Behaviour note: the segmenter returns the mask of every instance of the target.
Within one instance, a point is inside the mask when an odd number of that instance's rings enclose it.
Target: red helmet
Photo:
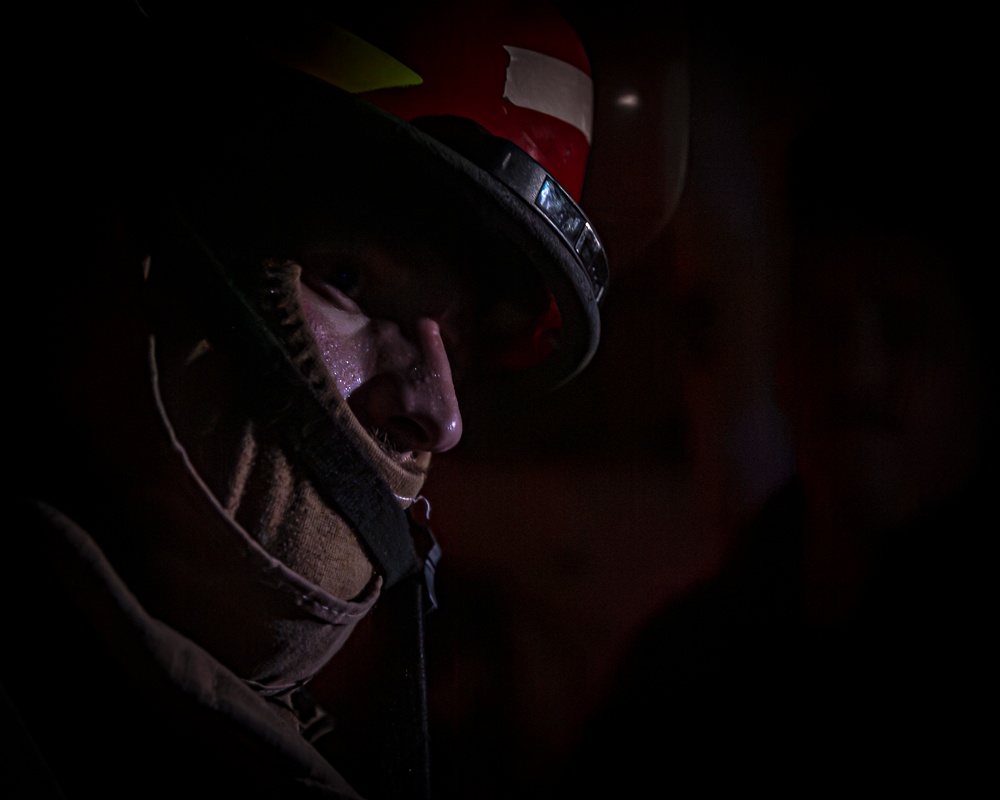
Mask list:
[[[524,256],[544,282],[546,301],[528,325],[497,354],[502,364],[519,367],[522,381],[549,388],[565,383],[587,364],[596,350],[600,332],[599,309],[610,275],[603,243],[579,205],[590,143],[593,96],[589,63],[579,38],[565,19],[549,4],[514,0],[480,4],[445,0],[441,2],[389,5],[361,11],[310,5],[308,14],[254,15],[243,7],[221,16],[223,30],[238,31],[241,45],[250,44],[282,73],[272,88],[249,99],[259,117],[271,97],[281,106],[280,119],[294,110],[298,116],[290,124],[313,129],[303,135],[316,146],[296,142],[297,157],[316,171],[331,170],[330,186],[341,186],[345,160],[366,165],[370,184],[380,183],[380,191],[409,184],[444,212],[461,207]],[[230,74],[237,80],[242,72],[229,64]]]

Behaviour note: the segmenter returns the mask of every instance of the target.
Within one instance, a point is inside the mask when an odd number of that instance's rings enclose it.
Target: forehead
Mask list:
[[[427,290],[443,283],[474,291],[485,298],[538,294],[541,288],[541,279],[524,254],[503,236],[490,230],[467,210],[442,203],[429,204],[418,199],[402,197],[370,197],[363,203],[317,203],[297,210],[294,255],[326,253],[378,268],[387,281],[396,281],[401,291]]]

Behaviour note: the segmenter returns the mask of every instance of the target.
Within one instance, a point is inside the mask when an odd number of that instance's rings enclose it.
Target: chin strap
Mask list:
[[[360,537],[388,589],[408,575],[421,573],[423,565],[410,534],[408,518],[392,491],[322,399],[308,374],[317,374],[314,363],[303,366],[282,342],[300,340],[296,333],[308,325],[303,317],[294,317],[283,302],[286,294],[277,282],[253,289],[265,299],[252,298],[179,212],[174,220],[180,231],[169,243],[171,261],[193,282],[188,291],[194,293],[204,285],[211,299],[210,316],[215,326],[212,335],[246,374],[248,386],[259,387],[253,397],[261,423],[271,427],[286,445],[290,457],[308,474],[325,503],[339,512]]]
[[[299,465],[308,472],[325,501],[338,510],[359,534],[383,577],[382,618],[389,644],[384,676],[389,689],[384,695],[386,707],[379,717],[379,774],[373,778],[380,785],[378,797],[395,800],[427,800],[430,796],[429,769],[429,741],[424,634],[424,617],[437,607],[434,578],[441,551],[429,527],[414,520],[412,514],[403,510],[392,492],[311,387],[303,373],[280,342],[272,327],[293,324],[279,302],[259,311],[197,233],[178,215],[181,234],[170,245],[178,249],[170,255],[186,273],[201,270],[200,281],[209,281],[220,319],[226,320],[217,329],[226,347],[252,375],[253,385],[269,387],[259,398],[264,419],[280,433]],[[271,295],[277,302],[283,293],[276,290]]]
[[[429,726],[426,687],[426,669],[424,625],[425,616],[437,607],[434,589],[434,574],[441,552],[429,528],[410,519],[414,539],[424,558],[424,571],[406,577],[385,598],[385,619],[391,644],[387,663],[390,685],[395,684],[395,690],[386,696],[386,713],[380,717],[380,766],[375,797],[396,800],[429,800],[431,795],[429,773]]]

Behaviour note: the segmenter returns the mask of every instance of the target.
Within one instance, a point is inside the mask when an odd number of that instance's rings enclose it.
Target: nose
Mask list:
[[[433,319],[421,318],[416,321],[412,335],[406,336],[395,324],[383,323],[377,339],[377,367],[373,375],[353,392],[348,400],[352,410],[362,423],[379,435],[386,437],[393,448],[402,452],[419,451],[437,453],[446,451],[458,444],[462,434],[462,421],[451,366],[438,323]]]

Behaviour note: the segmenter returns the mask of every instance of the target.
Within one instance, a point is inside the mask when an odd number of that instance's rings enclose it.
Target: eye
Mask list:
[[[360,293],[360,271],[355,265],[344,263],[338,263],[325,271],[320,277],[328,284],[353,300],[357,300]]]
[[[303,269],[303,281],[316,291],[330,300],[353,310],[361,297],[363,285],[363,271],[355,260],[331,254],[312,254],[299,259]]]

